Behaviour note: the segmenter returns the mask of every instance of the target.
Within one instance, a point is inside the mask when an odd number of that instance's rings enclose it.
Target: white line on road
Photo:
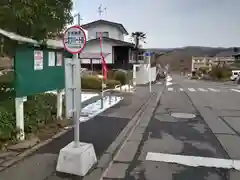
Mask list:
[[[158,153],[148,152],[146,158],[146,160],[153,161],[165,162],[170,163],[175,163],[184,165],[188,166],[197,167],[201,166],[204,167],[213,167],[218,168],[231,169],[233,168],[237,170],[240,170],[240,160],[223,159],[213,158],[204,157],[192,156],[176,155],[172,154]]]
[[[231,90],[236,92],[240,92],[240,90],[235,89],[231,89]]]
[[[197,91],[193,88],[188,88],[188,90],[192,92]]]
[[[168,91],[173,91],[173,88],[168,88]]]
[[[183,91],[183,88],[178,89],[181,91]]]
[[[211,88],[207,88],[211,91],[216,92],[220,92],[220,90],[215,89]]]
[[[207,92],[207,90],[203,88],[198,88],[199,90],[203,92]]]

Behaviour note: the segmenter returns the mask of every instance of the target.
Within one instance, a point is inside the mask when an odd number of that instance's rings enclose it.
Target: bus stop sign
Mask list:
[[[65,50],[69,52],[69,53],[76,54],[80,53],[84,48],[86,44],[86,35],[83,29],[79,26],[72,26],[65,31],[63,41],[64,46]]]

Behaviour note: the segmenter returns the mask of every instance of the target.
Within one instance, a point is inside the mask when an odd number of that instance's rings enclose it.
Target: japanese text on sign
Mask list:
[[[84,31],[78,26],[74,26],[70,28],[65,32],[63,42],[65,46],[65,49],[70,52],[75,53],[79,52],[84,48],[86,40],[86,37]]]

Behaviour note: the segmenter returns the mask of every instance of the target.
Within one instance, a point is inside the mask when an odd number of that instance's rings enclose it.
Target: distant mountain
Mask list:
[[[168,48],[164,49],[160,48],[151,48],[147,49],[148,51],[155,52],[159,54],[164,54],[158,56],[156,61],[164,65],[168,64],[170,65],[170,69],[174,71],[180,71],[184,70],[190,72],[191,70],[191,64],[192,56],[212,56],[210,57],[219,56],[223,57],[228,56],[232,56],[232,55],[237,53],[236,50],[240,49],[240,48],[235,49],[232,47],[228,48],[218,47],[211,47],[191,46],[187,46],[189,47],[177,48]]]

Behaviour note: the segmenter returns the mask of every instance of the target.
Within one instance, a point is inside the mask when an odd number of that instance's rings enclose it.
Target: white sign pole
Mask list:
[[[81,101],[82,92],[81,83],[81,73],[82,69],[81,68],[81,63],[80,54],[79,52],[77,56],[73,55],[73,60],[76,61],[76,73],[74,73],[77,87],[76,88],[77,97],[76,101],[76,107],[79,107],[76,109],[80,111],[78,113],[77,111],[76,125],[75,136],[75,141],[77,148],[79,144],[80,139],[79,141],[80,127],[80,119],[82,110]],[[80,13],[78,13],[78,24],[80,27],[81,16],[80,18]]]
[[[79,127],[80,123],[81,101],[81,77],[80,79],[81,72],[81,68],[80,61],[77,55],[84,49],[86,42],[86,36],[84,30],[79,26],[73,26],[66,30],[63,40],[64,46],[67,51],[73,54],[73,58],[69,62],[65,62],[66,66],[67,64],[71,65],[69,74],[65,68],[67,73],[64,75],[71,74],[73,75],[69,77],[65,76],[65,77],[66,85],[71,85],[68,87],[66,87],[66,92],[72,91],[73,92],[65,95],[66,98],[71,97],[65,102],[71,103],[68,101],[72,101],[73,107],[71,113],[73,116],[75,126],[74,129],[74,141],[69,144],[62,149],[60,151],[57,164],[56,170],[62,172],[76,175],[81,176],[85,176],[87,173],[97,161],[97,159],[93,145],[88,143],[81,143],[79,140]],[[73,82],[70,82],[66,79],[69,79]],[[79,23],[80,18],[77,22]],[[69,66],[66,67],[69,68]]]
[[[73,54],[73,69],[72,67],[73,75],[73,88],[74,92],[73,94],[74,99],[73,100],[74,104],[74,108],[73,115],[75,128],[74,129],[74,135],[75,147],[79,147],[79,130],[80,120],[81,104],[81,88],[80,67],[80,62],[77,54]]]

